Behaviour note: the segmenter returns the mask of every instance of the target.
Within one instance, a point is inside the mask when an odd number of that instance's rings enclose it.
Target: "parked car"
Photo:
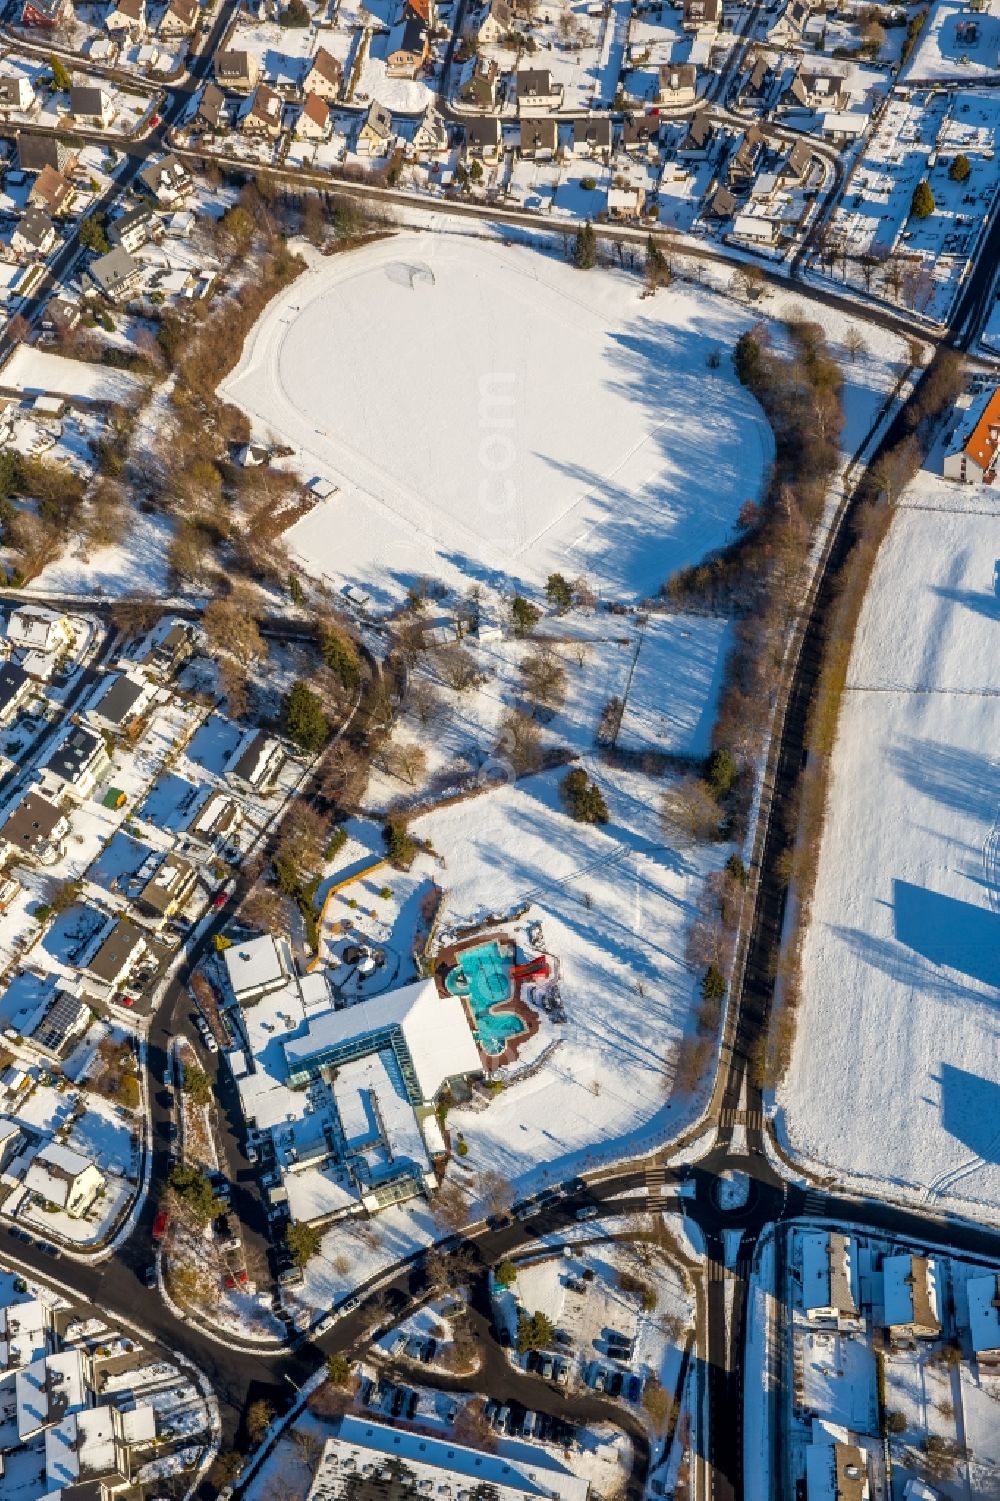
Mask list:
[[[580,1221],[589,1220],[596,1217],[599,1213],[599,1206],[595,1204],[583,1206],[575,1211],[575,1220]]]
[[[498,1433],[504,1434],[509,1431],[510,1421],[510,1409],[508,1405],[504,1403],[497,1411],[494,1420],[494,1426]]]
[[[581,1177],[573,1177],[563,1182],[560,1186],[561,1192],[565,1195],[574,1195],[583,1192],[586,1188],[585,1180]]]
[[[556,1383],[563,1386],[568,1383],[569,1371],[569,1365],[567,1361],[563,1359],[559,1359],[554,1362],[554,1372]]]
[[[397,1387],[393,1394],[390,1406],[390,1412],[393,1417],[399,1417],[402,1413],[407,1394],[406,1388],[402,1387]]]
[[[607,1390],[609,1395],[615,1398],[620,1396],[622,1392],[625,1378],[621,1371],[613,1371],[610,1374],[607,1384]]]
[[[420,1359],[422,1363],[428,1364],[433,1360],[437,1350],[437,1340],[433,1337],[428,1337],[423,1344],[420,1353]]]
[[[157,1242],[162,1240],[165,1234],[169,1224],[169,1213],[164,1209],[160,1209],[154,1219],[152,1227],[152,1239]]]
[[[146,1269],[144,1277],[145,1285],[148,1289],[152,1289],[158,1286],[157,1270],[155,1264],[150,1264]]]
[[[640,1377],[636,1375],[630,1375],[627,1380],[625,1395],[628,1401],[632,1403],[636,1403],[640,1400],[642,1389],[642,1381]]]
[[[554,1360],[552,1356],[548,1354],[543,1354],[540,1359],[539,1372],[541,1376],[544,1380],[548,1380],[552,1377],[554,1369]]]
[[[590,1384],[596,1392],[604,1392],[607,1382],[607,1372],[602,1366],[596,1365],[591,1368],[590,1379]]]

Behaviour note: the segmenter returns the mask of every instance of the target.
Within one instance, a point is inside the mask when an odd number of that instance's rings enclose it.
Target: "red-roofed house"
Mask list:
[[[945,477],[969,483],[992,483],[1000,450],[1000,386],[969,408],[965,419],[958,428],[943,461],[943,473]]]

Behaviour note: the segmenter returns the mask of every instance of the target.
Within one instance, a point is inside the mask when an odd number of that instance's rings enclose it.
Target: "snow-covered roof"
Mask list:
[[[373,1183],[410,1165],[423,1174],[430,1166],[426,1146],[392,1051],[382,1050],[338,1067],[333,1093],[346,1141],[347,1152],[364,1159],[363,1174]]]
[[[432,1100],[448,1078],[481,1072],[482,1066],[463,1003],[457,996],[440,996],[433,980],[423,980],[339,1011],[330,1011],[310,1019],[305,1032],[285,1041],[284,1049],[290,1072],[300,1071],[315,1060],[369,1034],[373,1037],[372,1052],[382,1046],[373,1039],[396,1028],[402,1033],[423,1100]]]
[[[224,960],[230,985],[236,1000],[285,985],[289,970],[280,945],[272,935],[266,934],[258,938],[237,943],[224,950]]]
[[[857,1310],[857,1267],[854,1242],[850,1237],[839,1233],[825,1231],[806,1234],[801,1237],[802,1255],[802,1291],[803,1305],[807,1310],[832,1308],[839,1314],[855,1314]]]
[[[883,1263],[885,1324],[890,1327],[914,1324],[932,1327],[940,1322],[937,1292],[936,1262],[928,1258],[906,1254],[886,1257]]]
[[[49,1423],[61,1421],[68,1412],[82,1408],[85,1400],[82,1352],[73,1347],[37,1360],[15,1374],[16,1413],[18,1437],[22,1440],[28,1439]]]
[[[523,1501],[529,1497],[550,1497],[557,1501],[585,1501],[590,1487],[587,1479],[570,1473],[541,1450],[526,1451],[523,1457],[492,1454],[469,1448],[448,1438],[438,1439],[425,1434],[410,1433],[359,1417],[344,1416],[336,1436],[327,1440],[306,1501],[315,1501],[342,1477],[345,1483],[360,1472],[366,1454],[388,1455],[405,1462],[406,1468],[415,1475],[418,1489],[433,1494],[436,1486],[449,1477],[495,1488],[502,1501]]]
[[[1000,1352],[1000,1274],[992,1273],[982,1277],[972,1278],[966,1283],[969,1307],[970,1325],[973,1351],[977,1354]]]

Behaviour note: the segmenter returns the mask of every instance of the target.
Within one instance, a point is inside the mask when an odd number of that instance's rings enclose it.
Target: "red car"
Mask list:
[[[212,903],[213,909],[220,909],[225,905],[227,898],[227,893],[224,888],[218,892],[213,899]]]
[[[169,1216],[166,1210],[162,1209],[157,1213],[152,1226],[152,1237],[154,1241],[159,1241],[163,1239],[169,1224]]]
[[[236,1278],[231,1274],[227,1274],[224,1279],[224,1288],[227,1290],[234,1290],[236,1287]]]
[[[128,1008],[134,1007],[135,1003],[134,999],[131,997],[126,995],[121,997],[120,998],[120,1003],[123,1007]]]

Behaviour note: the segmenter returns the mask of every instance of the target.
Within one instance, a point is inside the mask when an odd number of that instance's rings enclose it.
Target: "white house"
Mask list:
[[[70,621],[65,615],[41,606],[20,605],[11,612],[8,620],[6,638],[11,647],[54,653],[62,651],[73,644],[75,637]]]
[[[225,769],[225,774],[230,781],[250,792],[264,793],[272,787],[285,762],[285,753],[279,741],[268,736],[262,731],[251,731],[238,748]]]
[[[105,27],[109,34],[118,38],[125,36],[135,41],[145,35],[147,27],[145,0],[116,0],[105,19]]]
[[[870,124],[870,116],[859,112],[845,111],[824,112],[821,124],[821,132],[825,138],[837,144],[845,144],[862,138],[866,133]]]
[[[981,1277],[971,1278],[966,1282],[969,1310],[972,1348],[980,1371],[992,1374],[1000,1373],[1000,1273],[990,1273]]]
[[[106,1187],[106,1180],[96,1165],[81,1154],[59,1143],[51,1142],[39,1149],[28,1168],[24,1180],[26,1187],[46,1202],[53,1203],[72,1217],[77,1218],[85,1214]]]
[[[2,74],[0,78],[0,112],[15,110],[26,111],[32,108],[35,103],[35,92],[29,79],[24,74]]]
[[[322,97],[314,93],[307,93],[300,113],[295,125],[295,136],[300,139],[321,142],[328,139],[332,129],[329,106]]]
[[[983,483],[995,475],[1000,441],[1000,386],[990,392],[985,392],[976,400],[969,403],[947,445],[943,462],[943,473],[945,477],[968,483]]]

